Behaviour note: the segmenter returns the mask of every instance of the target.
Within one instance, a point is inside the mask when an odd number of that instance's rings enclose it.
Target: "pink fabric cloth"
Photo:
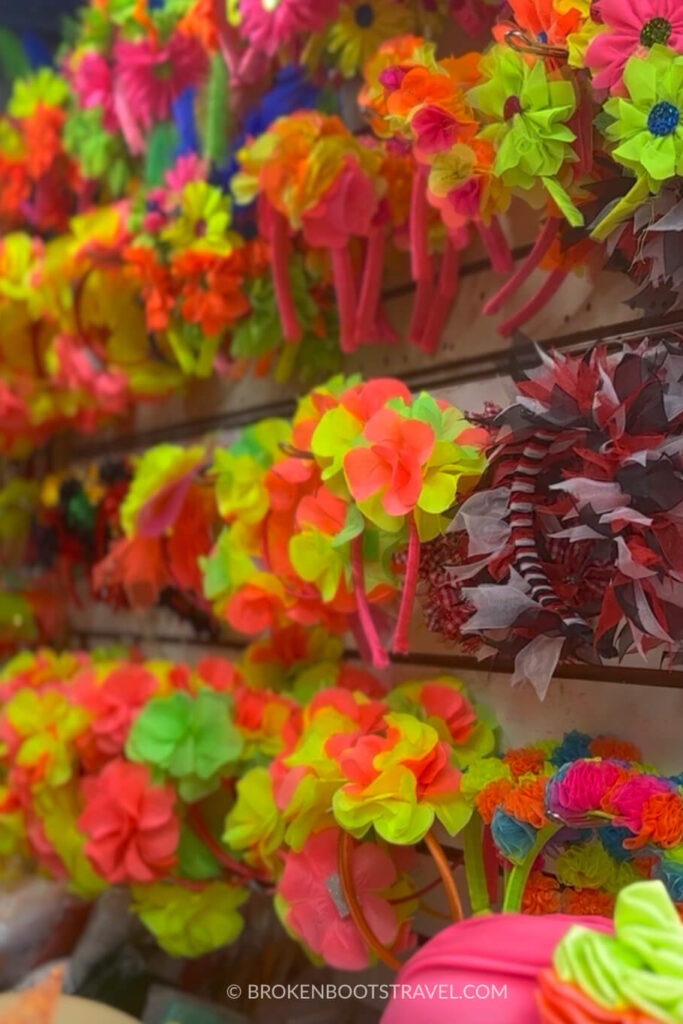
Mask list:
[[[433,1024],[540,1024],[534,996],[539,973],[550,964],[555,947],[572,924],[581,924],[609,934],[613,929],[612,922],[604,918],[561,915],[534,916],[508,914],[477,917],[448,927],[432,939],[407,961],[395,980],[396,988],[380,1024],[414,1024],[418,1019]]]

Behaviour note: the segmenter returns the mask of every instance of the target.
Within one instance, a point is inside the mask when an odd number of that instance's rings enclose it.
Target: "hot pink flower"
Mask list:
[[[126,107],[138,124],[147,129],[170,115],[172,102],[187,88],[199,84],[206,69],[206,54],[198,41],[194,38],[176,31],[162,46],[150,39],[142,39],[134,42],[119,40],[114,47],[115,69],[115,88],[120,91]]]
[[[172,167],[166,172],[165,179],[166,187],[175,192],[180,192],[186,184],[196,181],[206,181],[207,171],[207,163],[194,153],[179,155]]]
[[[253,48],[264,52],[272,57],[281,46],[290,44],[297,36],[317,32],[336,17],[340,0],[278,0],[267,2],[263,0],[240,0],[241,31],[248,39]]]
[[[617,783],[624,773],[624,769],[614,761],[579,760],[562,769],[549,785],[547,796],[549,811],[567,824],[580,820],[585,813],[599,811],[605,794]]]
[[[85,53],[79,60],[72,77],[72,83],[80,106],[85,109],[96,107],[102,107],[102,125],[108,132],[115,132],[118,127],[118,121],[114,110],[113,93],[113,79],[111,66],[103,56],[93,49]]]
[[[152,786],[148,767],[119,759],[109,763],[98,776],[85,779],[82,788],[86,806],[78,821],[78,826],[88,837],[84,850],[97,871],[111,883],[150,882],[163,877],[173,866],[179,838],[179,823],[174,814],[175,795],[171,787]]]
[[[337,854],[339,829],[331,828],[310,836],[300,853],[291,852],[285,856],[285,867],[277,892],[287,905],[285,923],[317,954],[333,967],[352,970],[367,967],[369,959],[367,948],[355,925],[343,906],[338,873]],[[370,842],[355,847],[351,857],[351,867],[355,892],[368,923],[381,943],[391,947],[399,937],[400,926],[393,908],[380,894],[394,883],[397,874],[395,866],[387,853]]]
[[[420,155],[428,157],[436,153],[445,152],[451,147],[458,137],[460,125],[453,115],[440,107],[427,105],[418,110],[411,120],[411,128],[415,134],[417,148]]]
[[[124,374],[116,370],[107,370],[91,348],[84,347],[80,340],[65,334],[59,334],[54,341],[54,350],[58,361],[57,382],[74,392],[84,391],[95,400],[100,411],[106,413],[122,413],[126,408],[128,393],[128,380]]]
[[[679,53],[683,53],[683,6],[679,0],[600,0],[600,17],[608,29],[592,39],[586,53],[586,65],[594,70],[593,85],[598,89],[619,90],[625,65],[630,57],[656,43],[664,44]]]

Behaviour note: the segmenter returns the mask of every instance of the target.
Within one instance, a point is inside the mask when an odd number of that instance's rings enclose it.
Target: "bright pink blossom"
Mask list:
[[[592,40],[586,52],[586,63],[593,71],[593,84],[596,89],[610,89],[613,93],[620,90],[624,68],[629,58],[635,54],[644,55],[647,48],[656,43],[662,43],[678,53],[683,53],[683,4],[678,0],[600,0],[600,16],[607,29]]]
[[[604,760],[580,760],[571,764],[552,781],[548,793],[549,808],[552,813],[569,824],[586,813],[600,810],[602,801],[605,795],[624,774],[624,769],[614,761]]]
[[[120,91],[126,107],[138,124],[147,129],[170,116],[173,101],[187,88],[199,84],[206,70],[206,55],[200,44],[195,38],[176,31],[163,45],[146,38],[133,42],[120,39],[114,47],[115,67],[115,88]]]
[[[88,837],[84,850],[97,871],[110,883],[150,882],[162,877],[173,867],[179,839],[179,823],[174,813],[175,793],[171,787],[152,786],[148,767],[119,759],[109,763],[98,776],[85,779],[82,786],[86,807],[78,821],[78,827]]]
[[[650,798],[656,795],[671,792],[673,788],[672,784],[654,776],[633,774],[617,784],[606,796],[602,805],[603,810],[615,815],[615,824],[627,828],[635,833],[640,833],[643,822],[643,811]]]
[[[315,247],[340,249],[346,246],[351,235],[365,236],[369,233],[378,205],[378,201],[374,183],[354,160],[350,160],[318,203],[301,217],[306,244]]]
[[[334,20],[338,12],[339,0],[277,0],[266,3],[262,0],[240,0],[241,31],[247,38],[253,48],[264,52],[269,56],[273,56],[281,46],[289,45],[298,36],[319,32],[328,22]]]
[[[102,111],[102,125],[108,132],[115,132],[118,127],[118,121],[114,109],[112,68],[106,59],[97,51],[93,50],[87,52],[79,59],[72,77],[72,82],[80,107],[85,109],[100,107]]]
[[[79,702],[93,715],[90,725],[88,738],[98,755],[108,758],[114,757],[122,752],[134,719],[156,689],[156,680],[152,673],[140,665],[124,664],[113,669],[99,685],[93,672],[87,672],[74,683]]]

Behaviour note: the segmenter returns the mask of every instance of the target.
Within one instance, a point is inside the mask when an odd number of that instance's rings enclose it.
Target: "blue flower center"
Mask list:
[[[544,31],[540,31],[537,36],[537,40],[542,44],[546,44],[548,41],[548,34]]]
[[[522,112],[522,108],[520,100],[517,95],[510,95],[505,101],[503,111],[503,116],[505,120],[513,119],[514,115]]]
[[[640,41],[643,46],[650,47],[656,44],[666,45],[668,42],[672,33],[672,24],[665,18],[659,16],[648,21],[644,24],[640,34]]]
[[[664,137],[673,134],[679,125],[681,116],[678,108],[669,102],[664,101],[660,101],[652,107],[648,116],[647,126],[652,135],[659,137]]]
[[[356,7],[354,15],[356,23],[360,28],[367,29],[374,23],[374,12],[371,3],[363,3]]]

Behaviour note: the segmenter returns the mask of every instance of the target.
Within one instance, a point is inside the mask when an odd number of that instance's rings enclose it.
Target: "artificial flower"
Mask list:
[[[188,800],[198,799],[217,786],[220,772],[239,757],[242,749],[242,739],[230,720],[228,696],[200,690],[194,697],[182,692],[152,699],[136,718],[126,744],[126,753],[132,760],[148,764],[178,781],[179,792]]]
[[[297,38],[320,31],[330,21],[336,17],[340,0],[275,0],[239,0],[240,28],[253,48],[270,56],[274,55],[280,47],[292,44]]]
[[[118,759],[109,762],[98,776],[87,779],[82,786],[86,806],[78,821],[78,826],[87,836],[85,851],[98,872],[111,883],[132,882],[151,882],[164,876],[173,867],[179,838],[179,823],[174,814],[175,795],[172,788],[152,786],[149,769]]]
[[[229,848],[244,852],[245,861],[257,868],[265,868],[274,874],[279,864],[279,852],[284,840],[285,822],[274,801],[270,774],[266,767],[254,767],[237,781],[237,800],[226,818],[223,840]]]
[[[488,80],[470,90],[467,95],[471,104],[485,116],[486,122],[480,132],[480,137],[493,142],[496,148],[496,157],[493,170],[510,187],[530,190],[539,180],[572,224],[582,224],[582,219],[558,179],[561,168],[576,159],[572,148],[575,136],[567,124],[576,109],[576,97],[571,83],[548,73],[542,60],[534,60],[530,65],[523,56],[508,48],[497,46],[482,59],[481,70]]]
[[[154,936],[161,948],[174,957],[198,957],[227,945],[235,940],[243,930],[244,920],[237,910],[248,898],[248,891],[219,881],[202,886],[197,891],[159,883],[132,887],[132,909]]]
[[[351,918],[343,909],[343,897],[339,888],[338,855],[339,830],[332,828],[312,835],[300,852],[290,852],[285,857],[284,870],[277,887],[276,908],[286,927],[306,944],[312,952],[334,967],[355,971],[369,965],[369,952]],[[384,897],[397,879],[396,868],[387,852],[371,843],[363,843],[354,847],[351,856],[351,870],[356,898],[369,925],[382,945],[391,948],[399,936],[400,923],[395,909]]]
[[[653,45],[645,58],[634,56],[629,59],[624,70],[625,97],[613,97],[605,103],[605,112],[612,120],[605,128],[605,135],[615,143],[612,153],[615,159],[639,176],[645,174],[651,183],[651,190],[656,191],[661,183],[683,173],[683,58],[664,46]]]
[[[683,54],[683,12],[676,0],[601,0],[599,7],[601,21],[605,28],[591,41],[585,55],[585,63],[592,71],[594,89],[609,89],[614,93],[622,93],[622,79],[626,65],[630,58],[644,56],[644,50],[656,45],[666,47],[678,54]]]
[[[327,48],[334,57],[340,70],[345,77],[351,77],[360,70],[384,40],[410,32],[414,27],[414,15],[409,5],[401,0],[352,0],[340,4],[337,19],[328,32]]]

